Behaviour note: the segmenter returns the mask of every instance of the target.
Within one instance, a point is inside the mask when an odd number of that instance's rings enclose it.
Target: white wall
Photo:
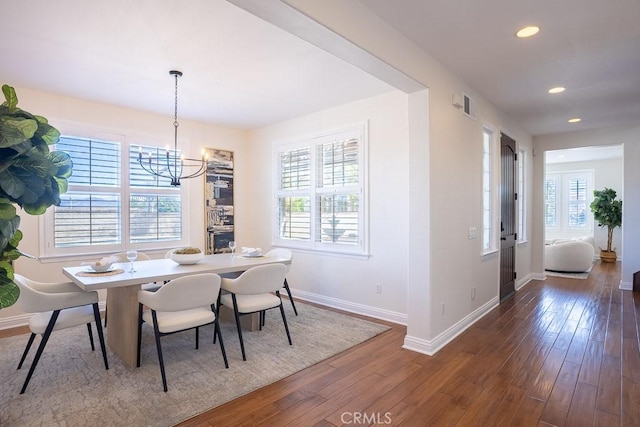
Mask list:
[[[15,87],[19,101],[18,106],[27,111],[47,118],[51,124],[63,133],[68,129],[82,128],[91,131],[124,135],[130,137],[145,137],[161,141],[158,145],[164,146],[166,142],[173,144],[173,117],[151,114],[124,108],[84,101],[79,99],[40,92],[25,88]],[[246,178],[247,166],[246,132],[214,125],[181,120],[179,134],[179,148],[197,159],[202,147],[217,148],[234,151],[236,163],[235,174],[236,204],[240,206],[248,205],[248,199],[246,192],[249,182]],[[190,244],[202,248],[204,244],[204,209],[203,205],[204,191],[204,177],[183,181],[182,186],[186,194],[185,201],[189,214],[183,224]],[[105,254],[96,253],[77,257],[36,260],[21,258],[16,262],[16,272],[41,281],[61,281],[66,280],[60,269],[65,266],[79,265],[81,261],[98,259]],[[19,212],[24,237],[20,244],[20,249],[30,254],[40,256],[40,240],[42,234],[40,217]],[[243,226],[250,213],[245,210],[239,210],[235,217],[239,239],[243,239],[246,228]],[[22,314],[16,305],[0,311],[0,328],[5,327],[1,320]],[[161,257],[165,251],[160,250],[150,254],[154,257]],[[103,291],[100,296],[104,299]]]
[[[368,122],[369,208],[369,248],[371,256],[367,259],[299,251],[295,251],[288,281],[295,294],[310,299],[383,317],[400,318],[406,313],[406,297],[408,241],[408,191],[409,187],[408,162],[408,138],[407,95],[398,91],[389,93],[258,129],[250,133],[251,181],[256,184],[250,188],[251,205],[244,207],[253,213],[249,225],[251,232],[249,240],[239,241],[239,245],[270,248],[272,240],[272,185],[273,181],[272,146],[277,143],[296,139],[366,121]],[[376,284],[382,284],[383,294],[376,294]]]
[[[539,136],[534,138],[534,147],[536,151],[534,170],[534,180],[537,184],[534,188],[534,205],[539,207],[533,213],[534,235],[541,238],[535,242],[532,258],[534,271],[543,272],[544,231],[543,210],[543,196],[542,185],[544,177],[544,153],[550,150],[605,145],[624,145],[623,154],[623,178],[622,182],[623,218],[621,230],[616,229],[617,233],[621,234],[622,267],[621,288],[630,290],[634,272],[640,271],[640,259],[637,255],[640,251],[640,222],[637,217],[637,213],[640,209],[640,167],[640,125],[630,125],[592,130],[571,132]]]

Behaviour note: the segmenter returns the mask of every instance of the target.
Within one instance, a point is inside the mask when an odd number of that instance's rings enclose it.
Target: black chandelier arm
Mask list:
[[[192,178],[200,176],[204,174],[206,170],[206,161],[202,160],[202,162],[199,167],[197,171],[185,176],[181,176],[181,178],[188,179],[188,178]],[[190,167],[195,167],[198,165],[187,165],[187,167],[192,166]],[[192,159],[188,159],[186,160],[190,160]]]
[[[176,177],[169,166],[167,169],[168,173],[164,173],[154,169],[152,164],[147,165],[146,166],[144,161],[138,160],[138,162],[144,171],[151,174],[152,175],[170,179],[172,179],[176,178]]]

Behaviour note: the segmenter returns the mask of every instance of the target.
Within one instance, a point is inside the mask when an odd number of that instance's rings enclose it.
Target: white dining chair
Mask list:
[[[292,251],[288,249],[284,248],[275,248],[270,251],[265,255],[268,257],[275,257],[285,259],[292,261],[293,255]],[[298,315],[297,309],[286,277],[285,275],[283,286],[286,291],[291,304],[293,309],[296,316]],[[288,274],[290,265],[286,265]]]
[[[29,326],[31,334],[18,366],[20,370],[34,341],[36,335],[43,335],[20,393],[24,393],[28,385],[48,341],[53,331],[59,330],[84,324],[87,325],[92,351],[95,350],[91,325],[91,321],[95,322],[101,347],[105,368],[109,369],[98,304],[98,294],[94,291],[84,291],[74,284],[69,282],[57,283],[47,283],[31,280],[19,274],[14,274],[14,281],[18,286],[20,290],[18,305],[24,312],[35,313],[29,320]]]
[[[144,290],[138,292],[139,309],[138,322],[137,367],[141,365],[142,324],[146,323],[153,326],[164,392],[168,390],[161,344],[161,337],[167,335],[188,330],[195,329],[195,348],[199,349],[199,327],[214,323],[214,343],[216,336],[219,340],[225,368],[229,367],[220,329],[218,318],[217,300],[219,295],[221,278],[217,274],[209,273],[204,273],[180,277],[170,281],[155,292]],[[143,306],[147,306],[150,310],[143,310]]]
[[[243,273],[236,279],[222,278],[221,288],[228,293],[220,294],[220,304],[233,307],[243,359],[246,361],[246,357],[240,321],[240,316],[255,313],[260,313],[261,317],[260,325],[262,326],[262,317],[265,311],[279,307],[290,346],[292,342],[280,294],[286,272],[286,266],[280,263],[253,267]]]
[[[119,252],[111,255],[113,262],[124,263],[128,263],[127,252]],[[154,282],[150,283],[142,284],[141,288],[148,291],[153,292],[157,291],[164,283],[161,284]],[[145,254],[141,252],[137,252],[137,256],[136,261],[150,260],[152,258]],[[104,326],[107,327],[108,315],[107,309],[105,307]]]

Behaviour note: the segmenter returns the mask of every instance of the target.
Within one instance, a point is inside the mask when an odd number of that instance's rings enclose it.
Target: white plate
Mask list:
[[[95,270],[91,267],[88,267],[87,271],[88,273],[97,274],[113,272],[117,269],[113,267],[108,268],[110,269],[102,270]]]

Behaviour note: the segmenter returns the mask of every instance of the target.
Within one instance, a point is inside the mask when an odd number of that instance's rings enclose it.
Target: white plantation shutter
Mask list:
[[[130,196],[129,210],[130,216],[130,241],[133,243],[139,243],[159,241],[171,241],[180,240],[182,232],[181,209],[181,195],[150,194],[139,194],[137,193]]]
[[[73,172],[69,180],[69,191],[61,195],[61,205],[54,207],[54,237],[55,247],[66,247],[117,244],[122,243],[121,226],[120,163],[120,143],[114,142],[62,136],[56,146],[56,150],[67,152],[73,161]]]
[[[365,126],[361,125],[340,131],[310,138],[296,143],[275,146],[277,167],[275,204],[276,220],[274,235],[274,243],[278,245],[348,253],[365,253],[364,221],[365,213],[364,195],[365,147]]]
[[[587,188],[588,184],[587,179],[577,178],[571,178],[569,181],[568,220],[569,227],[583,227],[587,222]]]
[[[310,148],[305,147],[280,153],[279,162],[280,177],[279,182],[280,193],[278,197],[277,208],[280,238],[303,241],[309,241],[311,237],[311,219],[309,191],[311,187],[311,171]]]
[[[94,194],[86,192],[71,191],[61,195],[61,205],[54,208],[54,238],[56,247],[62,247],[85,246],[121,243],[120,220],[121,203],[120,194],[116,193],[98,193]]]
[[[547,178],[545,182],[545,226],[550,227],[556,227],[557,223],[557,182],[555,178]]]
[[[316,241],[325,243],[346,244],[352,245],[358,243],[359,233],[359,176],[360,148],[358,139],[353,138],[325,143],[317,145],[318,174],[317,205],[317,226],[321,232],[316,234]]]

